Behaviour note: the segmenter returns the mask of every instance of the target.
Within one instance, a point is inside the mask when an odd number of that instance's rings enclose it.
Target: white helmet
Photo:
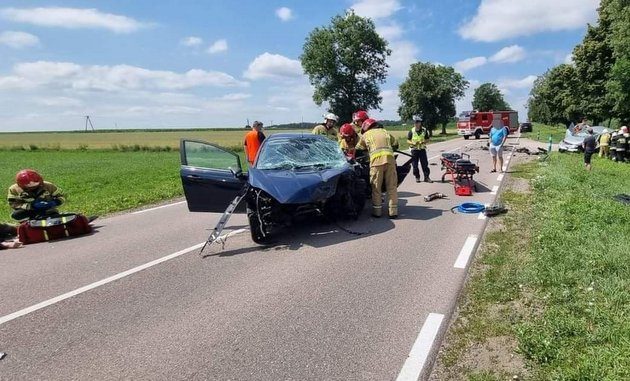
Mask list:
[[[625,134],[626,133],[628,133],[628,127],[626,126],[622,126],[620,130],[621,132]]]
[[[615,131],[614,131],[611,136],[614,137],[615,137],[619,134]]]
[[[338,122],[339,118],[338,116],[332,113],[329,113],[323,116],[327,120],[334,120],[332,121]]]
[[[610,132],[606,127],[602,132],[602,134],[609,133]]]

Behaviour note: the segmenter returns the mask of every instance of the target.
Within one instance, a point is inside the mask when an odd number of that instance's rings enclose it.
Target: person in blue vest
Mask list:
[[[425,182],[432,183],[433,181],[429,178],[430,172],[426,149],[426,145],[429,139],[429,134],[427,129],[422,126],[422,117],[417,114],[414,118],[414,127],[408,132],[407,141],[411,150],[413,171],[417,183],[421,182],[420,174],[418,164],[420,161]]]

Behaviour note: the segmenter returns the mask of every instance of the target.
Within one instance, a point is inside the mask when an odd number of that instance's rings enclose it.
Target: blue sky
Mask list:
[[[369,111],[378,118],[397,119],[397,88],[404,79],[412,62],[425,61],[453,66],[472,83],[466,96],[457,102],[458,110],[470,109],[473,89],[486,81],[496,83],[504,93],[506,100],[525,118],[524,106],[534,78],[561,62],[569,62],[572,49],[583,37],[587,24],[596,21],[597,0],[483,0],[479,1],[447,0],[442,1],[416,0],[265,1],[243,0],[237,2],[172,0],[150,1],[51,1],[5,0],[0,3],[0,131],[75,130],[84,127],[83,115],[90,115],[96,128],[143,128],[242,127],[248,119],[258,119],[267,124],[320,120],[326,108],[316,106],[312,100],[312,90],[297,61],[306,37],[315,27],[327,25],[332,17],[352,7],[360,15],[372,18],[393,52],[387,82],[382,85],[383,112]]]

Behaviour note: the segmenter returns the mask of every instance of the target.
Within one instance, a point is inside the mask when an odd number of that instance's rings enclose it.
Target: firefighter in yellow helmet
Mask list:
[[[370,180],[372,192],[372,216],[379,217],[382,215],[382,185],[384,181],[389,200],[389,207],[388,209],[389,217],[393,219],[398,217],[398,211],[397,180],[396,163],[393,150],[399,147],[396,139],[391,135],[375,120],[370,118],[364,121],[362,128],[362,135],[356,147],[363,150],[367,149],[370,159]]]

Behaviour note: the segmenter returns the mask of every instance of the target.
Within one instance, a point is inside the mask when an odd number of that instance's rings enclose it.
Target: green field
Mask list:
[[[244,136],[248,130],[242,129],[210,129],[208,130],[156,131],[127,131],[89,132],[44,132],[22,133],[0,133],[0,150],[40,150],[95,149],[99,150],[110,149],[135,151],[144,150],[155,147],[178,149],[181,138],[207,141],[236,150],[241,150]],[[402,138],[412,126],[395,126],[387,129],[398,138]],[[266,135],[287,132],[310,132],[310,130],[283,130],[269,129],[264,131]],[[447,139],[457,134],[453,124],[449,125]],[[446,138],[436,134],[435,141],[440,141]]]
[[[562,125],[557,125],[553,126],[545,125],[537,123],[533,123],[532,132],[524,133],[521,135],[524,137],[542,142],[548,142],[549,136],[551,136],[553,144],[557,144],[565,137],[566,131],[566,127]]]
[[[582,162],[582,155],[553,153],[546,162],[535,162],[515,168],[513,175],[529,180],[531,192],[507,191],[501,197],[511,211],[501,219],[503,226],[487,235],[462,298],[463,304],[449,334],[449,346],[441,360],[444,367],[456,373],[452,379],[489,380],[506,380],[517,374],[520,379],[543,380],[630,380],[630,252],[630,207],[614,200],[613,195],[630,192],[630,166],[594,157],[592,172],[587,172]],[[498,364],[481,369],[469,361],[466,369],[459,368],[464,359],[482,355],[464,353],[483,349],[504,359],[516,356],[524,365],[509,372],[497,370]],[[503,348],[491,347],[490,342],[514,343]],[[514,364],[513,360],[502,360],[501,365]]]
[[[243,167],[245,162],[241,142],[245,131],[207,130],[209,131],[119,132],[87,133],[10,133],[0,134],[0,188],[5,192],[14,180],[15,173],[24,168],[35,168],[48,180],[62,188],[67,195],[67,202],[60,210],[102,215],[133,208],[184,195],[179,174],[180,158],[177,149],[180,137],[209,141],[232,149],[239,154]],[[406,140],[407,126],[389,129],[400,141],[401,149],[407,148]],[[0,208],[0,221],[10,220],[10,208],[6,202],[2,202]],[[452,129],[447,136],[435,135],[434,142],[457,137]],[[154,152],[143,147],[158,147],[171,146],[171,151],[162,150]],[[282,132],[298,132],[298,130],[266,130],[267,135]],[[113,144],[118,146],[117,150],[112,149]],[[21,145],[22,149],[10,148]],[[127,147],[123,151],[120,146]]]
[[[62,188],[67,195],[67,203],[60,208],[64,211],[73,211],[100,215],[132,208],[183,195],[179,172],[179,152],[127,152],[103,151],[0,151],[0,186],[4,192],[13,184],[15,173],[21,168],[35,168],[48,180]],[[0,221],[8,221],[10,217],[10,209],[6,201],[0,204]]]

